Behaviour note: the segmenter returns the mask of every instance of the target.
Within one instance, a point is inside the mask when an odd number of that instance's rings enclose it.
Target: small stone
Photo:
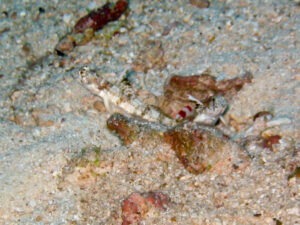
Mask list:
[[[25,17],[26,15],[26,11],[21,11],[20,14],[21,17]]]
[[[36,222],[41,222],[43,218],[42,216],[38,215],[35,219]]]
[[[100,112],[106,112],[106,109],[104,103],[102,101],[96,100],[98,101],[95,101],[93,105],[94,109],[95,109]]]
[[[35,207],[37,205],[35,201],[34,200],[30,200],[28,204],[30,207]]]
[[[201,8],[208,8],[210,6],[210,2],[207,0],[190,0],[190,2],[189,0],[190,4],[196,7]]]
[[[107,125],[108,129],[116,133],[123,142],[125,145],[129,145],[135,141],[136,139],[137,141],[137,137],[140,132],[140,128],[137,126],[129,122],[131,121],[126,117],[120,114],[113,114],[107,121]]]
[[[107,125],[108,129],[116,133],[123,142],[125,145],[129,145],[135,141],[138,140],[142,143],[144,141],[150,141],[156,138],[161,138],[161,132],[165,131],[166,127],[162,125],[154,123],[149,122],[141,119],[135,118],[131,118],[118,113],[114,113],[107,121]]]
[[[69,25],[71,22],[73,16],[70,14],[64,14],[63,17],[63,21],[67,24]]]

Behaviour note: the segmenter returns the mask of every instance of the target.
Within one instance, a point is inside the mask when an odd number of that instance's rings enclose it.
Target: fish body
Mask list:
[[[207,74],[203,77],[197,76],[193,76],[190,78],[183,78],[176,76],[170,79],[171,85],[167,84],[165,88],[165,93],[161,96],[156,96],[150,92],[140,90],[127,82],[120,82],[113,84],[109,82],[99,75],[84,69],[79,72],[79,80],[89,91],[98,96],[103,100],[106,110],[110,113],[122,113],[128,116],[134,116],[139,117],[147,121],[159,123],[166,125],[171,126],[186,120],[193,121],[200,124],[206,125],[215,126],[219,120],[226,111],[228,107],[228,103],[225,97],[215,90],[222,89],[222,92],[226,90],[227,86],[229,90],[236,89],[235,85],[226,80],[218,83]],[[238,89],[242,84],[242,78],[230,80],[234,83],[238,79]],[[151,104],[148,104],[147,98],[152,98],[158,100]],[[198,96],[196,91],[201,92]],[[179,90],[182,85],[183,90]],[[174,83],[176,88],[173,89]]]
[[[144,103],[139,94],[138,90],[136,90],[130,85],[123,84],[121,83],[117,84],[113,84],[107,81],[101,77],[91,73],[87,71],[82,70],[79,74],[79,80],[89,91],[98,96],[103,100],[106,110],[111,114],[116,112],[125,114],[129,116],[136,116],[151,122],[157,122],[162,123],[168,125],[173,125],[174,121],[163,114],[158,110],[155,106]],[[152,93],[152,97],[156,97]]]

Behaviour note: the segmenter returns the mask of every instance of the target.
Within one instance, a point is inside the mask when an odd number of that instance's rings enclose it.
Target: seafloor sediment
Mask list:
[[[56,55],[54,48],[64,35],[70,33],[76,21],[90,10],[105,4],[104,0],[90,1],[13,1],[2,0],[0,6],[0,172],[0,224],[122,224],[121,202],[134,192],[144,193],[158,191],[168,195],[171,201],[166,210],[150,210],[143,219],[144,224],[300,224],[299,174],[293,174],[300,165],[299,149],[300,101],[300,6],[295,1],[271,0],[258,1],[244,0],[233,1],[213,0],[208,8],[198,7],[187,0],[177,1],[130,1],[129,11],[109,27],[97,32],[92,40],[81,46],[77,46],[64,57]],[[107,130],[106,121],[110,114],[101,104],[101,100],[83,87],[75,77],[84,69],[100,75],[115,84],[127,73],[133,74],[132,79],[136,86],[146,89],[156,95],[162,95],[165,82],[174,74],[185,76],[199,74],[208,69],[218,79],[228,79],[242,75],[248,70],[253,76],[252,83],[245,86],[230,102],[230,106],[225,116],[225,121],[236,121],[231,130],[236,131],[258,112],[267,111],[274,115],[274,120],[283,122],[274,126],[270,132],[281,136],[281,140],[271,148],[264,146],[248,146],[249,164],[233,172],[225,167],[195,175],[185,170],[167,143],[148,140],[146,144],[136,141],[125,147],[116,136]]]

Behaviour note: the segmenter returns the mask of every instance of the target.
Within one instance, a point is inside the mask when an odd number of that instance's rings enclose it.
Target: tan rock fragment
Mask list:
[[[168,131],[164,133],[164,140],[171,145],[171,148],[175,151],[176,155],[185,168],[190,172],[194,174],[198,174],[207,171],[212,170],[220,174],[232,172],[232,169],[237,169],[243,166],[247,163],[247,159],[246,155],[239,147],[220,132],[214,128],[193,123],[185,123],[168,130]]]

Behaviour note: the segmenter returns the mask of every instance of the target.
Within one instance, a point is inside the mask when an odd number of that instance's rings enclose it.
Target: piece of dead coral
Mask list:
[[[161,192],[147,192],[145,193],[133,193],[122,202],[122,225],[139,224],[146,215],[151,209],[166,210],[167,207],[170,202],[170,200],[169,196]]]

